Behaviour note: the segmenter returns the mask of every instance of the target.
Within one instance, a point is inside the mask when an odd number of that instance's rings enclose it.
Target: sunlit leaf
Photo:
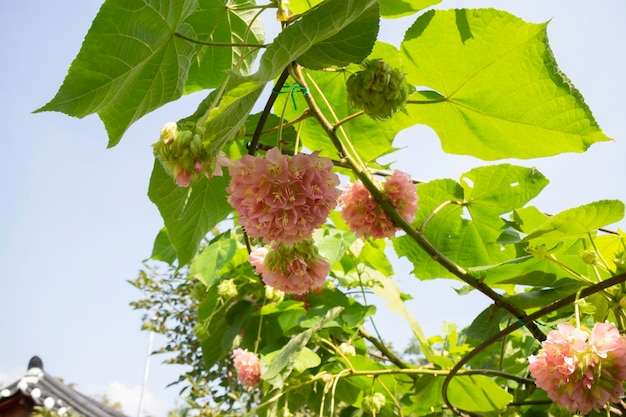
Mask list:
[[[594,142],[610,140],[601,131],[581,95],[558,68],[547,41],[546,24],[531,24],[505,12],[488,9],[469,10],[459,9],[447,11],[430,11],[422,15],[407,32],[402,45],[404,68],[411,83],[437,92],[439,99],[437,103],[408,105],[409,113],[420,123],[427,124],[436,131],[446,152],[471,155],[488,160],[507,158],[530,158],[554,155],[565,152],[583,152]],[[434,98],[415,95],[413,99],[421,100]]]
[[[503,410],[513,399],[512,395],[505,390],[501,388],[490,378],[480,375],[467,376],[457,377],[451,380],[447,393],[451,404],[465,411],[480,412],[495,412]]]
[[[420,225],[428,219],[428,223],[423,228],[424,236],[442,253],[454,262],[466,268],[497,264],[517,258],[516,248],[511,245],[502,245],[499,240],[507,225],[502,216],[523,205],[537,195],[548,183],[547,179],[535,169],[503,164],[476,168],[462,175],[460,183],[449,180],[437,180],[418,185],[419,207],[415,224]],[[407,257],[414,265],[414,274],[421,279],[446,277],[455,278],[452,274],[435,261],[408,236],[402,236],[393,240],[398,255]],[[436,214],[428,218],[436,209]]]
[[[228,264],[235,254],[236,250],[236,242],[232,239],[227,238],[216,241],[204,248],[201,253],[194,258],[190,268],[190,276],[193,276],[200,280],[206,286],[210,288],[219,277],[219,272]]]
[[[79,52],[72,64],[62,85],[53,99],[36,111],[57,111],[80,118],[97,112],[108,131],[110,148],[117,144],[128,127],[144,115],[168,102],[175,100],[182,95],[189,68],[196,49],[195,45],[175,36],[175,31],[193,37],[191,26],[183,22],[198,7],[197,0],[107,0],[94,20]]]

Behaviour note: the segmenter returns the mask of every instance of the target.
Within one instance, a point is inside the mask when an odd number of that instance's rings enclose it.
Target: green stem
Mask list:
[[[304,94],[305,99],[314,116],[318,121],[338,151],[340,157],[345,158],[352,171],[368,190],[372,196],[380,205],[396,226],[400,228],[422,248],[431,258],[457,277],[493,300],[496,305],[508,311],[520,320],[524,320],[527,316],[525,312],[507,299],[479,280],[448,258],[434,246],[417,230],[413,228],[411,224],[406,221],[384,197],[370,177],[357,155],[351,155],[338,136],[333,126],[323,114],[311,94]],[[545,340],[545,336],[535,323],[528,323],[527,327],[536,339],[541,341]],[[307,88],[299,66],[295,65],[291,75],[303,88]]]
[[[408,369],[411,367],[398,357],[391,351],[378,339],[367,332],[363,327],[359,327],[358,330],[361,335],[375,346],[388,360],[397,366],[401,369]]]
[[[269,45],[262,44],[248,43],[238,43],[216,42],[203,41],[188,37],[176,31],[173,35],[189,42],[205,46],[226,47],[240,47],[261,48],[265,48]]]
[[[263,132],[263,129],[268,118],[275,101],[276,101],[278,94],[272,93],[268,99],[264,108],[261,114],[251,141],[248,147],[248,155],[254,155],[256,151],[260,138]],[[288,77],[289,73],[286,68],[281,74],[276,82],[275,86],[273,88],[274,92],[278,91],[282,88]]]
[[[422,234],[426,226],[435,215],[445,207],[452,204],[456,204],[460,206],[462,205],[462,203],[457,201],[447,200],[442,203],[437,207],[433,210],[418,229],[418,231]]]
[[[439,99],[429,100],[407,100],[407,104],[415,104],[419,105],[426,104],[432,104],[444,102],[448,101],[448,98],[444,97],[443,97]]]
[[[344,124],[364,114],[364,111],[359,111],[344,118],[334,123],[334,127],[335,129]]]

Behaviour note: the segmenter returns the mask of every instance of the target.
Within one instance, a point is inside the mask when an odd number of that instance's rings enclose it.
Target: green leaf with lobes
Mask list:
[[[617,200],[602,200],[596,202],[573,208],[564,211],[551,217],[544,223],[531,232],[525,237],[524,241],[532,241],[536,239],[541,239],[542,241],[553,240],[562,240],[582,237],[586,237],[592,232],[602,227],[618,222],[624,218],[624,203]]]
[[[419,205],[420,209],[416,214],[415,225],[422,225],[428,218],[428,222],[423,229],[423,233],[427,240],[449,259],[465,268],[496,264],[517,258],[516,249],[511,245],[503,245],[497,242],[507,225],[501,216],[522,206],[536,196],[548,184],[548,180],[534,168],[528,168],[504,164],[476,168],[462,175],[460,183],[449,179],[433,181],[418,185]],[[398,256],[406,256],[414,265],[413,273],[421,279],[430,279],[443,277],[454,278],[455,276],[436,262],[409,237],[402,236],[392,240]]]
[[[546,24],[531,24],[505,12],[488,9],[431,11],[420,16],[407,32],[401,46],[406,77],[411,84],[426,87],[436,92],[416,94],[408,100],[433,101],[433,94],[439,99],[432,103],[406,106],[409,112],[416,122],[428,125],[437,132],[445,152],[469,155],[488,160],[512,157],[521,159],[549,156],[565,152],[584,152],[592,143],[609,140],[601,131],[581,95],[558,68],[547,41]]]
[[[379,13],[378,2],[368,8],[354,20],[337,33],[330,37],[314,44],[301,56],[297,60],[300,65],[312,69],[321,69],[333,66],[342,67],[352,63],[358,63],[364,60],[370,53],[377,38],[379,26]],[[311,18],[304,14],[303,19]]]
[[[178,187],[159,161],[155,160],[149,187],[148,195],[151,200],[158,208],[164,220],[170,241],[176,250],[180,266],[184,265],[193,259],[198,249],[200,242],[215,225],[226,218],[231,213],[232,208],[227,201],[227,194],[225,190],[228,183],[228,177],[215,177],[211,179],[202,178],[192,183],[189,188]]]
[[[116,145],[128,127],[144,115],[168,102],[178,99],[182,94],[191,62],[197,48],[193,44],[174,36],[175,31],[193,37],[192,27],[183,21],[197,8],[197,0],[107,0],[100,9],[89,30],[78,54],[72,63],[61,87],[53,99],[37,111],[59,111],[68,115],[81,118],[94,113],[98,113],[109,135],[109,147]]]
[[[154,242],[153,249],[150,259],[157,260],[167,263],[171,265],[176,261],[177,257],[176,251],[171,242],[167,233],[167,230],[164,226],[159,232],[156,237]]]
[[[96,17],[59,91],[51,101],[36,111],[58,111],[81,118],[98,112],[109,135],[109,147],[115,146],[129,126],[146,114],[178,98],[184,93],[219,86],[226,78],[226,69],[236,68],[244,76],[250,70],[255,53],[248,53],[244,59],[242,48],[229,46],[203,46],[182,38],[177,34],[202,41],[257,44],[263,41],[263,29],[258,19],[252,22],[254,15],[251,11],[238,11],[226,5],[224,0],[188,0],[181,1],[134,0],[107,0]],[[239,0],[234,3],[244,5],[252,4],[247,0]]]

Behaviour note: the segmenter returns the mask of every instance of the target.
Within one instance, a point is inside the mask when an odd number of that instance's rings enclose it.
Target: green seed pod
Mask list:
[[[406,83],[403,73],[399,70],[391,67],[385,63],[383,59],[366,60],[362,65],[363,70],[355,73],[348,78],[347,83],[348,98],[350,105],[357,109],[361,109],[373,119],[382,120],[390,118],[397,112],[404,109],[411,87]]]

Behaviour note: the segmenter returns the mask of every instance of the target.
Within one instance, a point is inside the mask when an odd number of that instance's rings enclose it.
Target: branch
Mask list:
[[[529,315],[523,320],[515,322],[498,333],[492,336],[479,345],[461,359],[452,369],[444,381],[442,388],[442,396],[445,404],[458,414],[462,412],[458,409],[450,404],[447,394],[448,387],[451,380],[463,366],[479,353],[486,349],[487,347],[508,335],[514,331],[548,314],[573,303],[578,299],[582,299],[613,286],[621,283],[626,282],[626,272],[625,272],[583,289],[554,302],[543,308]]]
[[[357,157],[351,155],[338,136],[333,126],[323,114],[311,94],[303,95],[313,114],[327,134],[339,153],[340,158],[345,158],[349,166],[390,218],[396,226],[400,228],[418,244],[430,257],[467,284],[478,290],[494,301],[496,305],[508,311],[519,320],[524,320],[527,316],[523,309],[521,309],[448,258],[429,242],[423,235],[404,219],[384,197],[372,180],[364,167],[359,164]],[[528,322],[527,328],[537,340],[545,340],[545,336],[534,322]],[[307,88],[299,66],[294,65],[291,75],[303,88]]]
[[[411,367],[399,358],[391,351],[379,340],[367,332],[363,327],[359,327],[358,330],[361,335],[362,336],[373,344],[389,361],[393,363],[397,366],[402,369],[407,369]]]
[[[274,103],[276,100],[278,95],[273,93],[282,88],[288,77],[289,73],[286,68],[281,74],[272,90],[272,93],[268,99],[259,119],[252,139],[248,147],[248,152],[251,156],[255,153],[266,122],[268,118]]]

